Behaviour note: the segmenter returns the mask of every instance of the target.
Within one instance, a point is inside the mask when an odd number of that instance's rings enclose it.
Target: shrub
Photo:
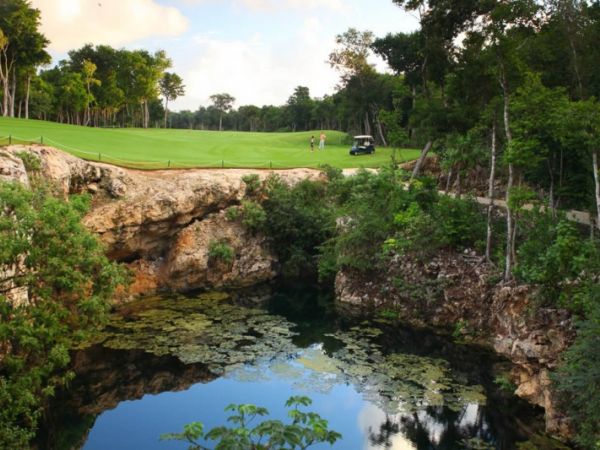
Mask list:
[[[235,253],[234,249],[226,242],[222,241],[211,241],[209,244],[208,254],[209,260],[216,261],[220,261],[228,265],[232,263],[234,259]]]
[[[535,211],[525,216],[522,225],[526,237],[517,250],[518,262],[515,268],[515,275],[522,281],[538,285],[541,289],[541,300],[548,303],[558,304],[579,313],[585,313],[593,303],[595,278],[600,272],[600,256],[597,245],[587,237],[580,234],[575,225],[564,217],[557,221],[552,218],[550,213]]]
[[[258,174],[250,174],[242,176],[242,181],[245,183],[246,187],[245,189],[246,195],[251,196],[258,194],[260,190],[261,184],[260,178]]]
[[[225,214],[226,220],[232,222],[236,221],[240,217],[241,213],[240,207],[236,206],[231,206],[225,210]]]
[[[467,247],[481,247],[485,234],[486,225],[485,220],[474,201],[439,196],[435,202],[413,202],[405,209],[395,214],[394,221],[396,232],[393,238],[387,240],[384,244],[384,250],[392,250],[401,254],[409,253],[421,259],[427,258],[443,248],[461,250]]]
[[[394,217],[396,212],[404,210],[413,198],[414,191],[405,189],[397,178],[397,172],[388,169],[384,169],[376,174],[365,171],[359,171],[357,175],[341,181],[332,186],[332,193],[335,197],[340,214],[344,219],[344,224],[338,228],[338,234],[332,244],[337,266],[350,268],[362,271],[377,270],[381,260],[383,242],[394,232]]]
[[[40,158],[36,155],[32,153],[24,151],[16,152],[16,156],[20,158],[23,162],[25,168],[27,172],[39,172],[42,167]]]
[[[14,276],[3,272],[0,282],[1,291],[6,293],[13,281],[17,286],[26,287],[29,294],[28,302],[17,305],[0,295],[0,377],[0,448],[28,448],[28,442],[35,434],[39,417],[47,398],[53,395],[55,388],[67,384],[74,375],[64,369],[69,361],[69,349],[104,323],[109,304],[116,287],[126,282],[125,271],[114,263],[109,262],[99,241],[79,223],[89,205],[89,197],[73,197],[68,203],[53,197],[44,188],[32,193],[18,184],[0,183],[0,267],[17,266]]]
[[[600,302],[596,301],[592,310],[591,310],[587,319],[578,321],[577,326],[577,336],[573,345],[565,352],[563,361],[554,378],[564,407],[577,431],[577,442],[584,448],[597,448],[600,441],[600,397],[598,393],[598,380],[600,380]],[[600,297],[600,286],[596,285],[596,300]]]
[[[327,183],[316,181],[304,180],[291,187],[283,183],[278,177],[270,177],[267,181],[267,198],[263,204],[266,215],[264,231],[272,240],[281,262],[284,275],[290,277],[303,277],[317,275],[317,258],[320,246],[333,236],[335,228],[335,211],[328,202],[327,193]]]
[[[263,208],[259,203],[252,201],[246,201],[248,200],[242,202],[241,208],[242,212],[242,224],[248,228],[252,232],[258,232],[264,229],[267,218],[267,216]]]

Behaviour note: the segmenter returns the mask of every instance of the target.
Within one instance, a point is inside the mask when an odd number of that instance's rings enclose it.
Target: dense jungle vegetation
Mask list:
[[[241,220],[254,230],[264,232],[271,237],[280,257],[284,276],[304,279],[317,278],[324,283],[332,283],[338,270],[349,270],[365,279],[375,278],[398,258],[408,257],[423,261],[442,251],[461,251],[474,248],[483,257],[487,243],[491,242],[489,266],[501,282],[505,271],[506,217],[495,214],[491,217],[491,241],[487,240],[488,229],[486,208],[468,197],[455,198],[438,194],[436,179],[425,177],[411,180],[411,174],[393,167],[374,173],[362,170],[354,177],[344,177],[338,169],[325,168],[329,182],[304,181],[290,188],[276,177],[270,178],[261,186],[257,178],[249,177],[245,181],[256,201],[250,201],[233,214],[229,214],[230,220]],[[590,238],[589,229],[568,221],[563,213],[541,208],[541,202],[535,202],[534,209],[516,208],[515,214],[519,221],[519,227],[513,237],[515,262],[509,282],[526,283],[537,287],[538,293],[533,308],[556,307],[569,309],[575,318],[579,332],[576,341],[564,357],[564,362],[555,375],[555,382],[562,395],[563,405],[575,419],[574,424],[578,431],[577,442],[586,448],[595,448],[600,437],[600,403],[595,393],[600,367],[599,339],[600,291],[600,244],[595,234]]]

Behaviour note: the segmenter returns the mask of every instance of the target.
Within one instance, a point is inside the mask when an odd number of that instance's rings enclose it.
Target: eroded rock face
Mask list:
[[[145,171],[124,169],[106,164],[85,161],[52,148],[34,145],[5,147],[0,154],[0,177],[28,184],[29,178],[22,161],[16,156],[18,152],[30,152],[40,159],[42,176],[57,187],[65,195],[87,192],[93,195],[93,207],[84,219],[84,224],[102,240],[111,259],[128,263],[134,280],[129,292],[133,295],[151,293],[161,289],[184,291],[201,288],[248,286],[274,277],[275,257],[264,237],[249,234],[239,223],[231,223],[226,220],[223,211],[230,206],[239,204],[245,196],[244,175],[256,174],[263,180],[273,172],[289,183],[322,176],[320,171],[305,169],[273,171],[227,169],[219,170],[173,170]],[[212,241],[225,241],[234,249],[235,257],[231,264],[218,264],[208,260],[208,249]]]
[[[363,280],[355,274],[341,273],[336,277],[336,295],[342,305],[358,305],[361,309],[383,307],[397,309],[402,318],[413,323],[436,326],[455,327],[459,322],[466,325],[466,329],[476,333],[499,353],[504,355],[514,363],[512,377],[517,387],[515,394],[545,409],[546,425],[548,433],[569,438],[571,431],[568,420],[556,407],[557,401],[552,386],[550,374],[556,367],[560,356],[574,340],[574,332],[569,314],[566,310],[532,307],[532,303],[535,293],[527,286],[504,285],[491,283],[491,271],[474,252],[467,251],[461,254],[447,253],[437,255],[424,263],[410,258],[399,258],[391,264],[387,273],[380,274],[378,279]]]

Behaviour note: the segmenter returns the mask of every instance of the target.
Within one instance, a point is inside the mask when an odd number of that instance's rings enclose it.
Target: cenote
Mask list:
[[[508,363],[478,347],[453,342],[450,337],[391,323],[386,319],[346,317],[336,312],[330,295],[313,289],[265,288],[248,292],[194,294],[141,299],[119,308],[100,337],[87,347],[74,351],[72,369],[77,375],[67,390],[58,394],[45,419],[37,444],[38,448],[102,450],[135,449],[167,450],[188,448],[185,443],[159,440],[161,433],[180,431],[187,422],[202,421],[208,429],[225,423],[228,415],[223,410],[230,403],[251,403],[268,408],[271,418],[286,419],[285,400],[292,395],[307,395],[314,401],[308,410],[319,413],[344,437],[332,447],[336,449],[406,449],[513,448],[543,427],[541,413],[501,389],[493,379],[499,371],[510,369]],[[313,448],[332,448],[328,443]]]

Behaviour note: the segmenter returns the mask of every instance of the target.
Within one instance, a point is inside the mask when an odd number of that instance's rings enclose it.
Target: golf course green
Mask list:
[[[272,133],[165,129],[111,128],[94,128],[61,124],[46,121],[5,118],[0,117],[0,145],[27,143],[39,143],[58,148],[84,159],[112,163],[122,166],[142,169],[208,167],[282,168],[305,167],[316,167],[325,164],[341,168],[360,167],[378,167],[389,163],[393,150],[388,148],[378,148],[374,155],[349,156],[350,141],[346,134],[338,131],[325,131],[327,138],[325,151],[318,151],[318,136],[321,131]],[[419,150],[403,149],[395,153],[399,162],[418,158]],[[311,153],[309,144],[311,135],[315,135],[315,151]]]

